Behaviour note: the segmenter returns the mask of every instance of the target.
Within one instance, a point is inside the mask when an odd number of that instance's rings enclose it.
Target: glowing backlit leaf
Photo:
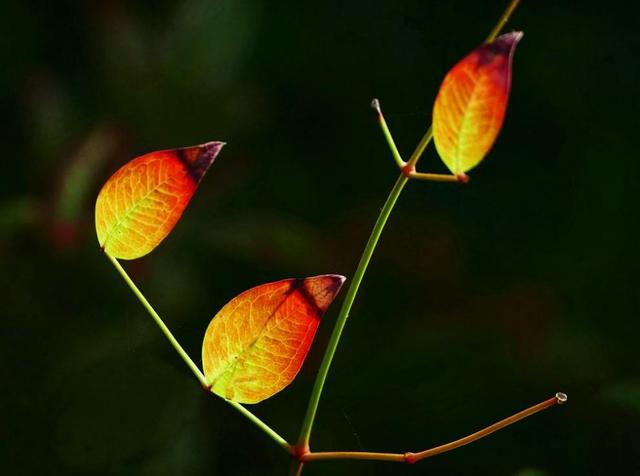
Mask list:
[[[202,354],[204,374],[213,392],[224,398],[242,403],[256,403],[268,398],[286,387],[294,378],[300,369],[310,347],[322,316],[340,289],[345,279],[338,275],[322,275],[304,279],[288,279],[258,286],[242,293],[233,299],[222,308],[209,324],[204,338]]]
[[[220,142],[211,142],[198,146],[152,152],[132,160],[115,172],[104,185],[97,198],[95,214],[96,229],[99,243],[105,252],[117,258],[126,259],[136,259],[149,253],[169,234],[181,216],[202,178],[218,154],[224,143]]]
[[[508,100],[511,80],[512,59],[516,45],[522,36],[522,32],[512,32],[499,37],[492,42],[478,47],[454,66],[448,73],[443,81],[434,105],[433,114],[433,129],[435,145],[442,160],[454,175],[462,174],[474,167],[483,159],[493,144],[502,126]]]

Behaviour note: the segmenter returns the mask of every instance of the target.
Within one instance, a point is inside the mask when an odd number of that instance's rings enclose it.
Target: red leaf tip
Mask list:
[[[200,145],[201,151],[200,157],[197,160],[207,165],[206,166],[205,172],[213,162],[221,150],[226,144],[225,142],[217,141],[211,141]]]
[[[304,293],[317,309],[320,313],[324,313],[340,290],[346,279],[343,275],[328,274],[304,279],[300,283],[303,287],[294,286]]]
[[[202,178],[216,158],[225,143],[218,141],[212,141],[197,146],[175,149],[176,157],[186,166],[189,173],[196,182],[200,182]]]
[[[203,149],[203,153],[208,153],[212,154],[215,158],[219,152],[226,144],[226,142],[218,141],[211,141],[205,143],[199,146]]]

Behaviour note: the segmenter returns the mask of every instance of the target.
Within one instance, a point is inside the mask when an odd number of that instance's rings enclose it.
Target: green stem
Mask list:
[[[326,378],[343,330],[361,283],[379,239],[396,202],[408,180],[406,176],[401,174],[392,189],[377,219],[349,287],[335,324],[333,331],[316,378],[298,442],[298,448],[304,451],[308,449],[310,435],[319,402]]]
[[[301,461],[297,460],[293,460],[291,464],[290,471],[290,476],[301,476],[304,467],[304,463]]]
[[[457,175],[447,174],[428,173],[414,172],[409,172],[409,178],[417,180],[431,181],[442,182],[451,182],[466,183],[469,181],[469,177],[464,174]]]
[[[115,257],[105,253],[107,257],[118,271],[124,280],[154,320],[174,348],[193,373],[203,388],[210,392],[210,386],[207,382],[206,377],[189,356],[173,335],[162,319],[135,284]],[[276,432],[251,412],[239,403],[224,399],[222,399],[237,410],[247,418],[285,450],[289,453],[293,452],[292,446]]]
[[[509,4],[496,24],[493,29],[487,37],[485,41],[487,43],[493,41],[497,36],[500,32],[509,19],[514,10],[515,10],[520,2],[520,0],[512,0]]]
[[[297,444],[297,450],[304,453],[309,451],[309,441],[319,402],[330,366],[352,306],[369,263],[382,232],[392,210],[409,178],[403,172],[397,180],[386,201],[377,219],[346,295],[335,324],[319,370],[315,380],[314,385]],[[418,144],[413,154],[405,165],[409,170],[413,169],[433,137],[432,125],[430,126]],[[495,26],[491,31],[486,41],[492,41],[504,26],[521,0],[512,0],[509,4]],[[382,117],[383,131],[397,163],[404,164]],[[372,105],[377,112],[380,120],[382,115],[378,105],[375,101]],[[299,470],[303,470],[300,465]]]
[[[105,253],[107,257],[118,271],[124,280],[145,308],[151,316],[174,348],[193,373],[202,386],[208,390],[209,386],[204,375],[182,347],[161,318],[135,284],[131,279],[115,257]]]
[[[433,135],[432,125],[428,129],[421,139],[413,153],[407,163],[407,168],[414,168],[418,161],[421,157],[424,151],[432,139]]]
[[[259,428],[273,440],[287,452],[293,454],[293,446],[266,424],[241,404],[228,400],[224,400],[230,405],[238,410],[242,414],[255,424]]]
[[[384,116],[382,113],[380,103],[378,99],[373,99],[371,103],[371,107],[376,111],[378,121],[384,136],[391,151],[394,159],[399,168],[402,169],[406,164],[403,160],[398,150],[394,140],[384,118]]]

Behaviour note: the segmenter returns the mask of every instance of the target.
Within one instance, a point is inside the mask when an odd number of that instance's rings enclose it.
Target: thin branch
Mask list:
[[[131,279],[124,269],[114,256],[104,253],[118,271],[126,283],[136,296],[154,320],[163,333],[177,352],[193,373],[203,388],[208,390],[209,386],[203,373],[189,356],[171,332],[162,319],[142,293]]]
[[[509,19],[513,12],[517,7],[521,0],[512,0],[498,21],[494,28],[487,37],[485,41],[487,43],[493,41],[498,35],[502,29]]]
[[[371,107],[376,111],[376,116],[385,138],[392,153],[394,159],[399,168],[402,169],[406,164],[403,160],[397,148],[393,138],[382,113],[380,103],[378,99],[374,98],[371,103]]]
[[[381,109],[380,103],[378,99],[374,98],[371,103],[371,107],[376,111],[376,117],[384,135],[396,163],[402,172],[407,178],[426,181],[465,183],[469,182],[469,177],[464,174],[457,175],[430,173],[424,173],[416,172],[415,167],[408,163],[404,162],[396,146],[395,142],[389,129]],[[423,145],[423,149],[428,145],[428,140]]]
[[[254,414],[241,404],[228,400],[223,400],[235,408],[265,433],[288,453],[293,455],[294,451],[293,446]]]
[[[343,330],[360,286],[378,241],[394,206],[408,180],[404,171],[398,178],[380,212],[359,262],[338,315],[328,344],[315,380],[296,446],[297,450],[306,455],[309,447],[310,437],[324,385]],[[411,166],[415,172],[415,166],[432,138],[433,133],[431,125],[416,148],[410,159],[405,166]],[[489,35],[490,40],[500,31],[518,4],[520,0],[512,0],[494,28]]]
[[[415,169],[416,164],[422,155],[422,154],[430,142],[433,136],[433,129],[431,124],[421,139],[413,153],[407,163],[407,166]]]
[[[293,460],[290,467],[290,476],[301,476],[304,467],[304,463],[301,461],[297,460]]]
[[[174,348],[193,373],[201,385],[206,391],[210,392],[211,388],[202,372],[186,352],[173,335],[162,319],[135,284],[115,257],[105,253],[107,257],[118,271],[126,283],[142,304],[154,320]],[[223,399],[226,402],[235,408],[271,438],[286,451],[291,454],[293,453],[293,447],[289,443],[270,427],[242,405],[238,403]]]
[[[558,404],[562,404],[566,402],[567,398],[566,394],[559,392],[553,397],[502,420],[472,434],[449,443],[419,452],[395,453],[351,452],[313,452],[305,454],[300,458],[305,462],[324,460],[339,459],[375,460],[382,461],[401,462],[411,464],[424,459],[446,452],[450,451],[478,440],[492,433],[502,429],[543,410],[547,409]]]

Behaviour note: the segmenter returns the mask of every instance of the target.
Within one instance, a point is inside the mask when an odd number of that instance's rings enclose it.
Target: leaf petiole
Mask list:
[[[461,174],[457,175],[449,174],[424,173],[416,172],[409,172],[409,178],[417,180],[431,181],[442,182],[447,182],[468,183],[470,179],[466,174]]]

